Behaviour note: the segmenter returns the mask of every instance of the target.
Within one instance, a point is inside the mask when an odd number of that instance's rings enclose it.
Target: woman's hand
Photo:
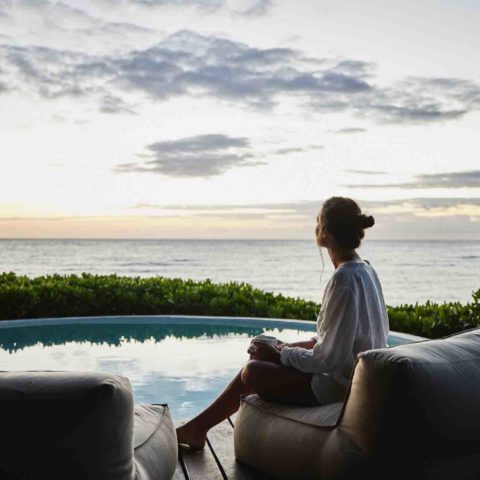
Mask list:
[[[289,343],[283,342],[279,340],[279,341],[275,348],[276,348],[280,351],[285,347],[291,347],[291,344]]]
[[[280,364],[280,352],[277,348],[262,342],[258,342],[252,341],[247,351],[250,355],[250,359],[260,360],[267,361],[274,363]]]

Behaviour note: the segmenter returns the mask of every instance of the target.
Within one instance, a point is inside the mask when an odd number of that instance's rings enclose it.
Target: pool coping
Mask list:
[[[41,318],[10,320],[4,320],[0,321],[0,330],[10,328],[16,328],[32,326],[53,325],[92,324],[106,325],[111,324],[152,324],[165,325],[169,324],[192,325],[199,323],[206,325],[239,326],[271,328],[276,326],[282,328],[295,328],[300,330],[316,332],[316,322],[314,321],[278,318],[255,317],[213,316],[187,315],[130,315],[114,316],[67,317]],[[410,342],[416,342],[430,340],[427,338],[390,330],[389,335]]]

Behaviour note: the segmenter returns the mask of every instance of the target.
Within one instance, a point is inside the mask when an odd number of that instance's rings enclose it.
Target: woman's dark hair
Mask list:
[[[361,212],[360,208],[354,200],[344,197],[331,197],[324,202],[321,211],[321,221],[322,227],[332,234],[338,246],[347,249],[354,249],[359,247],[365,234],[364,229],[374,226],[375,221],[373,216],[367,216]]]

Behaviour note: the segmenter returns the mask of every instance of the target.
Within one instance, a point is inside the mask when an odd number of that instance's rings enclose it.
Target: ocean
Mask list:
[[[159,276],[198,280],[210,279],[214,282],[245,282],[266,291],[320,302],[326,282],[334,270],[327,251],[322,249],[324,264],[323,273],[321,252],[314,241],[306,240],[68,240],[16,240],[0,239],[0,271],[13,272],[31,277],[55,273],[64,274],[87,272],[97,274],[113,274],[144,277]],[[472,291],[480,289],[480,241],[391,241],[367,240],[357,252],[374,266],[380,278],[387,305],[422,303],[428,300],[435,302],[454,301],[467,302],[471,300]]]

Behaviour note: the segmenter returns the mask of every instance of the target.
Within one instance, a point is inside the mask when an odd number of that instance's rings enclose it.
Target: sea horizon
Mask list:
[[[112,274],[142,278],[158,276],[202,281],[208,278],[215,283],[244,282],[264,291],[321,302],[324,288],[333,268],[327,250],[318,247],[313,239],[97,239],[93,238],[37,239],[0,239],[0,271],[33,277],[54,274],[62,275],[87,273],[107,275]],[[480,240],[393,240],[367,239],[358,250],[360,256],[370,261],[379,275],[387,305],[393,305],[451,301],[466,303],[472,301],[472,293],[480,288],[478,273],[480,269]]]
[[[186,238],[178,237],[164,237],[160,238],[150,237],[141,238],[131,237],[126,238],[118,237],[45,237],[0,237],[0,241],[20,241],[24,240],[31,241],[54,241],[58,240],[85,241],[171,241],[311,241],[315,243],[315,238],[282,238],[278,237],[272,238],[197,238],[190,237]],[[456,239],[442,238],[375,238],[373,239],[363,240],[363,243],[380,242],[444,242],[463,242],[480,243],[480,238],[476,239],[460,238]]]

